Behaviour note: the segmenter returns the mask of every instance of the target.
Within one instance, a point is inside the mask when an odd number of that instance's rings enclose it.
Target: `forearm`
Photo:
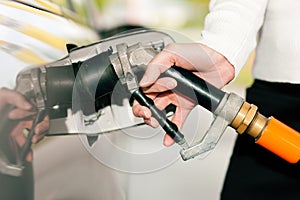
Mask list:
[[[268,2],[267,0],[213,0],[210,4],[210,13],[206,16],[204,28],[202,32],[202,38],[199,42],[213,49],[223,55],[235,68],[235,75],[237,75],[245,63],[249,55],[254,49],[256,46],[256,37],[259,30],[263,23],[266,6]]]
[[[199,76],[200,76],[215,86],[219,88],[220,88],[224,86],[232,80],[234,79],[235,73],[235,69],[233,65],[229,62],[225,56],[215,50],[200,43],[200,44],[207,54],[212,64],[213,65],[207,68],[211,68],[205,73],[200,73]],[[209,81],[212,80],[214,81]]]

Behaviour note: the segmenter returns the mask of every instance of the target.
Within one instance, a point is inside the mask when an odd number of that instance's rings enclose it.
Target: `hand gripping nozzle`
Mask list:
[[[119,72],[118,75],[121,80],[126,85],[133,98],[138,101],[141,105],[145,106],[150,109],[152,116],[157,120],[159,124],[170,137],[178,144],[184,149],[188,149],[188,145],[185,139],[183,134],[178,129],[177,125],[170,121],[163,112],[156,107],[152,99],[146,96],[140,88],[139,89],[137,78],[132,69],[134,66],[147,65],[150,61],[157,53],[150,47],[144,47],[139,43],[129,48],[125,43],[116,45],[117,53],[112,55],[110,58],[116,72]]]
[[[266,148],[287,161],[295,164],[300,158],[300,134],[296,131],[285,125],[272,117],[268,118],[259,113],[257,107],[244,101],[244,99],[233,93],[226,93],[200,78],[189,71],[179,67],[173,66],[161,75],[174,78],[177,82],[177,86],[174,90],[189,98],[214,114],[214,119],[212,123],[202,139],[190,146],[185,140],[182,133],[178,130],[177,126],[167,119],[163,113],[157,109],[152,100],[146,96],[138,86],[135,74],[135,69],[143,69],[139,66],[143,65],[146,66],[157,53],[151,46],[144,46],[139,43],[129,47],[125,44],[120,44],[117,48],[117,52],[110,57],[111,62],[120,79],[126,84],[133,97],[142,105],[146,106],[151,110],[152,114],[167,133],[182,147],[181,154],[183,160],[188,160],[200,155],[204,155],[213,150],[224,132],[228,126],[232,127],[240,134],[246,133],[253,137],[257,143]]]

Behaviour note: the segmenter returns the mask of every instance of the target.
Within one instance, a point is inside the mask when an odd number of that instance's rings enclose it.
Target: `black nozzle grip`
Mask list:
[[[27,154],[30,152],[32,144],[32,139],[35,134],[34,130],[37,124],[41,122],[45,116],[46,113],[45,110],[41,110],[43,111],[38,111],[38,112],[30,130],[26,138],[26,141],[21,150],[20,162],[22,162],[19,164],[23,164],[23,163],[26,159]]]
[[[140,88],[132,93],[133,98],[134,98],[138,101],[140,105],[145,106],[151,110],[152,116],[153,117],[157,120],[159,124],[170,137],[177,143],[179,143],[184,137],[184,136],[179,130],[176,124],[175,124],[168,119],[163,111],[159,110],[155,105],[152,99],[146,96]]]
[[[173,66],[161,75],[161,77],[169,77],[173,78],[177,81],[177,85],[174,91],[180,93],[194,101],[195,103],[200,105],[206,109],[212,112],[214,112],[220,102],[223,98],[225,94],[226,93],[204,80],[196,75],[190,71],[183,68],[177,66]]]

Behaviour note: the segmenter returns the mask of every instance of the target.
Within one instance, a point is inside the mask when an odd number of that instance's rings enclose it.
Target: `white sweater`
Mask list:
[[[256,48],[256,56],[253,69],[253,77],[259,79],[274,82],[281,82],[300,83],[300,0],[212,0],[210,4],[210,11],[205,20],[205,26],[202,32],[202,38],[200,42],[214,49],[224,55],[235,67],[237,75],[245,63],[250,53]]]

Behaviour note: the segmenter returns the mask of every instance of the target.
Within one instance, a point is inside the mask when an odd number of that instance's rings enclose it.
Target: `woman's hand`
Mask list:
[[[224,56],[206,46],[199,43],[179,44],[174,43],[169,45],[162,50],[148,65],[144,75],[140,82],[140,86],[146,95],[154,100],[156,106],[162,110],[172,103],[177,107],[172,120],[180,129],[188,115],[195,105],[190,99],[172,91],[177,85],[177,81],[169,77],[159,78],[160,75],[174,65],[191,71],[196,75],[207,81],[218,88],[222,87],[234,78],[234,68]],[[135,116],[144,118],[145,123],[153,127],[158,127],[158,122],[152,117],[149,109],[140,105],[135,101],[132,109]],[[169,146],[173,144],[174,142],[167,134],[164,139],[164,145]]]

